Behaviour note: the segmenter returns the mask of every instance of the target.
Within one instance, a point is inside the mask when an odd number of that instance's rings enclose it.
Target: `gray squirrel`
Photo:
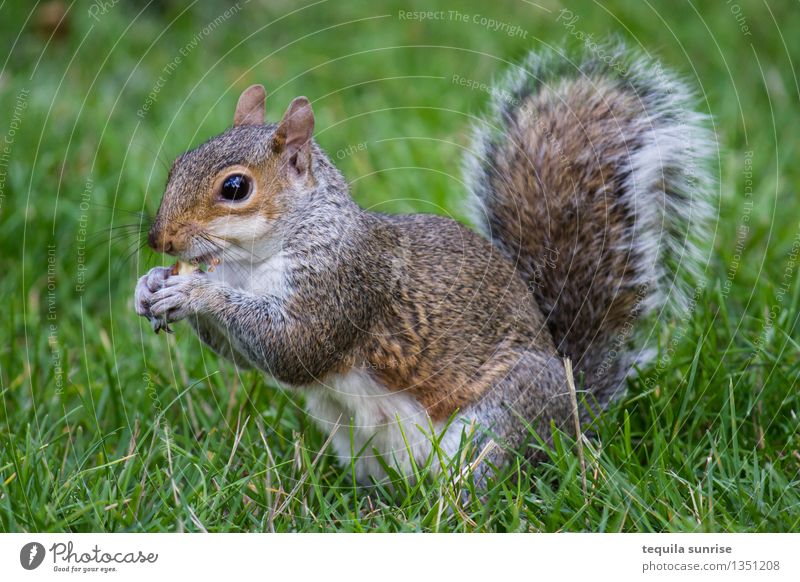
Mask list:
[[[639,334],[642,319],[655,310],[680,303],[682,291],[696,274],[709,216],[712,180],[704,167],[714,142],[705,116],[696,112],[687,86],[652,60],[619,46],[602,59],[590,53],[568,56],[554,50],[535,53],[509,73],[484,122],[477,125],[465,168],[478,234],[451,219],[427,214],[389,215],[365,211],[352,200],[345,179],[313,139],[314,115],[306,97],[294,98],[279,124],[265,123],[265,90],[257,84],[241,93],[230,129],[177,158],[170,170],[166,190],[147,238],[152,249],[179,257],[181,264],[211,264],[209,271],[156,267],[139,280],[135,294],[135,312],[152,320],[156,330],[185,318],[205,344],[239,366],[259,368],[283,388],[302,392],[309,415],[330,437],[333,451],[348,465],[355,452],[356,477],[361,483],[385,475],[380,459],[407,473],[437,455],[455,455],[466,438],[486,452],[482,465],[496,467],[527,443],[533,429],[547,441],[553,426],[570,429],[574,413],[563,358],[571,359],[584,420],[601,411],[625,390],[626,379],[649,352]]]

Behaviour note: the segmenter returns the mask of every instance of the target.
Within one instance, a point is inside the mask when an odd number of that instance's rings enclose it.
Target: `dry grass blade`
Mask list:
[[[563,358],[569,392],[572,405],[572,411],[577,449],[580,465],[582,489],[584,501],[588,503],[587,490],[586,466],[583,446],[583,441],[580,423],[580,419],[579,410],[572,366],[570,358]]]

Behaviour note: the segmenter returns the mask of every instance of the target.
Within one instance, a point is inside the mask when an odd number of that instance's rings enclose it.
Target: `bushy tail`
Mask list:
[[[521,271],[546,318],[559,351],[572,359],[578,382],[588,394],[587,402],[604,407],[618,393],[633,365],[646,358],[639,322],[646,314],[669,304],[686,310],[687,281],[699,280],[712,191],[706,161],[715,144],[705,116],[694,111],[690,92],[674,75],[661,69],[658,63],[617,46],[598,54],[567,55],[555,51],[532,55],[508,76],[504,90],[496,92],[490,117],[475,131],[474,143],[467,164],[467,175],[474,197],[475,219],[488,236]]]

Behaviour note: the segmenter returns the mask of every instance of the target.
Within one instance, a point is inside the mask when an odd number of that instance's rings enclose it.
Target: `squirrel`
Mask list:
[[[302,392],[308,414],[330,437],[333,452],[346,464],[354,459],[357,482],[386,477],[384,461],[407,474],[437,456],[456,456],[465,439],[475,443],[489,472],[518,452],[537,462],[542,447],[526,447],[534,430],[547,441],[553,427],[570,429],[575,418],[568,382],[574,380],[584,422],[624,393],[627,379],[652,353],[639,332],[648,314],[668,308],[687,309],[679,297],[698,274],[702,247],[707,237],[712,181],[705,165],[714,142],[706,116],[693,110],[694,97],[683,81],[650,58],[618,46],[601,58],[586,51],[569,57],[555,49],[533,53],[506,75],[503,92],[495,92],[488,115],[476,126],[465,165],[471,205],[478,233],[449,218],[427,214],[391,215],[365,211],[352,200],[346,180],[313,138],[314,113],[307,97],[294,98],[279,123],[266,123],[266,92],[259,84],[241,93],[230,129],[177,158],[170,170],[161,204],[147,236],[151,248],[193,264],[208,263],[217,268],[178,274],[168,267],[155,267],[137,281],[135,312],[152,320],[156,330],[185,318],[205,345],[240,366],[260,369],[284,389]],[[566,358],[574,365],[574,377],[567,378]]]

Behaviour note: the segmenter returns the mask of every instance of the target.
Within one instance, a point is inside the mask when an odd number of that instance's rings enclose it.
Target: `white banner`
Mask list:
[[[0,571],[3,580],[69,580],[99,579],[116,581],[176,578],[244,580],[247,575],[259,580],[318,580],[322,582],[368,580],[508,580],[511,575],[524,580],[559,579],[624,580],[800,580],[800,534],[336,534],[0,534]]]

